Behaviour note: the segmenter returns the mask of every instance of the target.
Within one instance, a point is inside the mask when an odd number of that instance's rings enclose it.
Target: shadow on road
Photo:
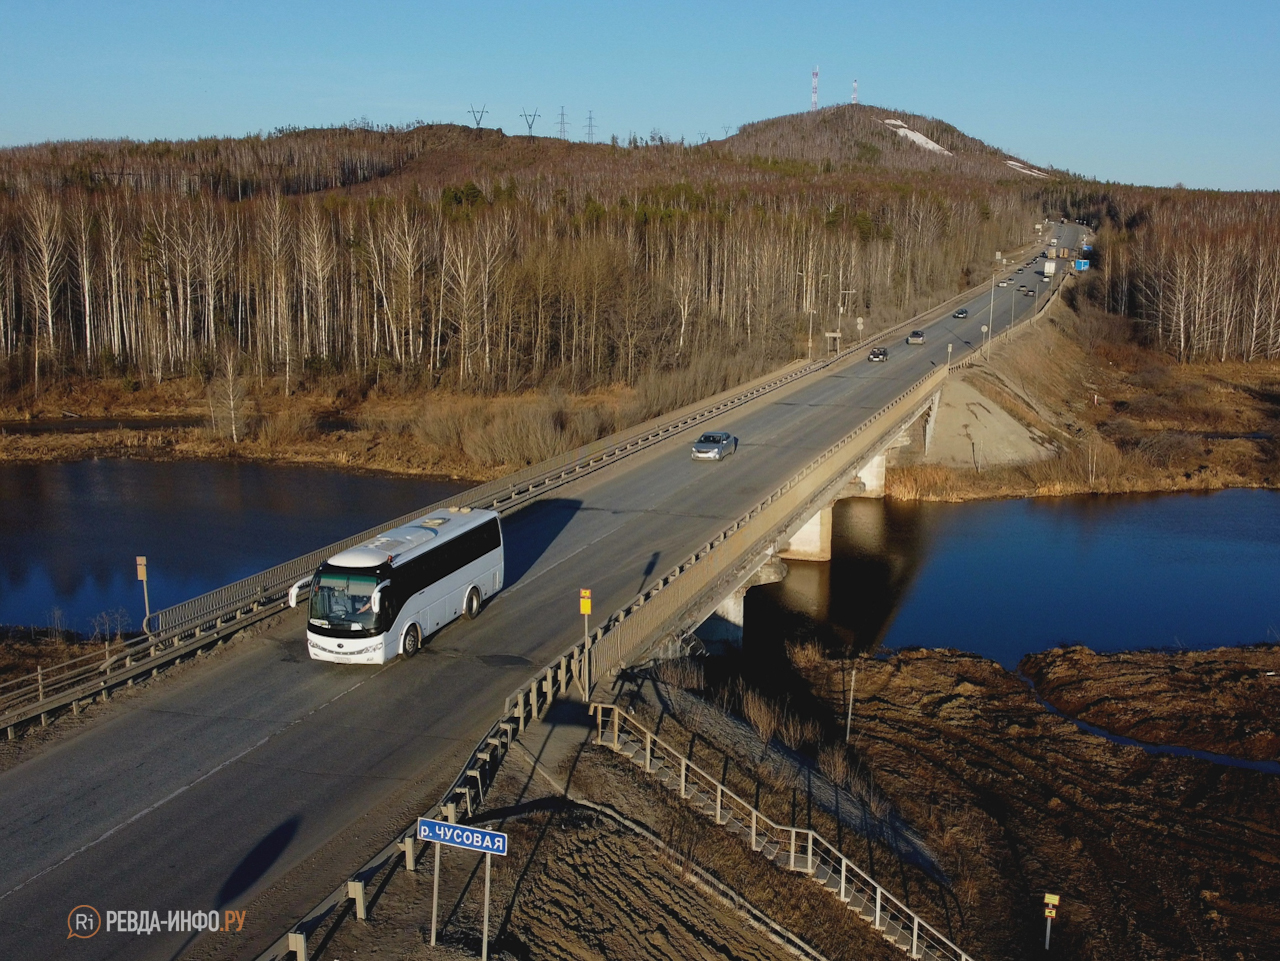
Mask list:
[[[505,581],[506,585],[514,585],[522,579],[556,539],[582,507],[582,501],[576,499],[550,498],[531,505],[521,510],[504,523]]]
[[[274,864],[287,848],[296,834],[300,823],[300,818],[296,815],[283,822],[266,835],[241,861],[233,870],[218,893],[215,907],[221,909],[249,890]]]

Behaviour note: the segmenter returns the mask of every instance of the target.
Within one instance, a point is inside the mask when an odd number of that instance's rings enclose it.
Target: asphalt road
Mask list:
[[[723,463],[693,463],[684,436],[567,487],[504,520],[508,586],[474,622],[457,622],[436,635],[418,657],[374,668],[322,664],[307,658],[300,611],[265,635],[121,701],[104,717],[0,776],[0,958],[173,958],[191,949],[196,935],[163,931],[169,912],[241,909],[271,888],[270,905],[248,916],[232,951],[251,957],[384,844],[391,830],[428,805],[499,711],[504,697],[568,646],[583,628],[576,602],[578,588],[591,587],[602,619],[820,452],[937,365],[978,349],[990,313],[997,331],[1029,314],[1035,301],[1016,292],[1018,282],[1050,288],[1027,268],[1013,285],[974,298],[967,319],[944,318],[927,327],[927,344],[909,347],[897,339],[883,365],[854,360],[709,425],[738,435],[739,451]],[[90,940],[67,939],[67,914],[82,903],[107,910],[156,911],[163,930],[147,935],[103,931]],[[1053,228],[1073,243],[1080,227]]]

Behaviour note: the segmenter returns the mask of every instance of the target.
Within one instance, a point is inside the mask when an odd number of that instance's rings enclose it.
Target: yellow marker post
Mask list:
[[[146,556],[139,555],[135,557],[137,572],[137,579],[143,583],[145,616],[143,624],[143,630],[146,631],[150,613],[149,608],[149,598],[147,576],[147,561]]]
[[[583,683],[585,698],[590,689],[590,660],[591,656],[590,645],[589,617],[592,612],[592,598],[590,589],[580,589],[579,596],[580,613],[584,616],[584,640],[583,661],[585,669]]]
[[[1052,920],[1056,917],[1057,911],[1057,907],[1060,903],[1060,895],[1048,893],[1044,894],[1046,925],[1045,950],[1049,950]]]

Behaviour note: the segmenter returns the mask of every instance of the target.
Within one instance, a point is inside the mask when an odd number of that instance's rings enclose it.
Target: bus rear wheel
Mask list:
[[[405,632],[403,640],[403,653],[406,658],[412,657],[418,652],[420,645],[420,637],[419,630],[416,624],[410,624]]]
[[[466,596],[464,607],[464,613],[468,620],[474,620],[480,613],[482,599],[479,590],[473,586]]]

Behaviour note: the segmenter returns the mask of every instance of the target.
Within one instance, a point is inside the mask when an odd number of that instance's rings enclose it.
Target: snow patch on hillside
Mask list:
[[[885,119],[883,123],[905,138],[924,148],[944,155],[951,156],[951,152],[917,131],[911,130],[904,122],[894,119]]]
[[[1048,174],[1036,169],[1027,166],[1015,160],[1006,160],[1005,163],[1018,172],[1026,174],[1037,178],[1048,179]]]

